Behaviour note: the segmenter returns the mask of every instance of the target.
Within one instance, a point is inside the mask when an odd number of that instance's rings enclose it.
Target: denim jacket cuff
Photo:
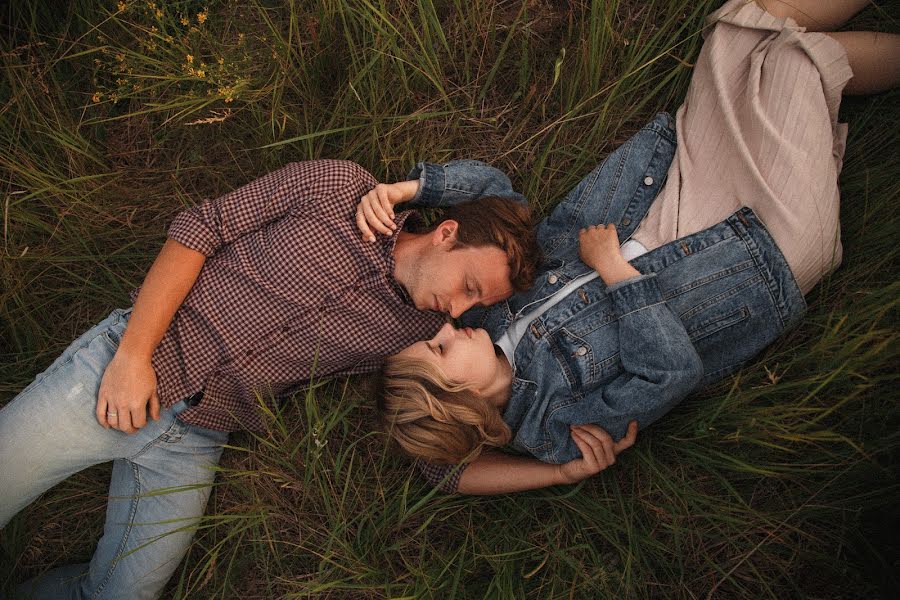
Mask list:
[[[613,285],[607,289],[619,318],[635,311],[663,302],[664,298],[658,284],[655,273],[631,278]]]
[[[418,179],[419,185],[417,192],[410,202],[415,205],[436,207],[440,206],[440,202],[446,185],[444,168],[440,165],[423,162],[419,162],[413,168],[407,176],[408,180]]]

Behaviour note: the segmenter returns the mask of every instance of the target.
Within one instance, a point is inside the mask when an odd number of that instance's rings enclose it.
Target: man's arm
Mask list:
[[[180,213],[169,228],[169,236],[210,257],[219,248],[284,217],[292,211],[311,210],[336,212],[349,217],[358,199],[375,185],[375,179],[360,166],[348,161],[323,159],[288,164],[214,200],[205,201]]]
[[[151,363],[152,355],[168,328],[176,312],[196,280],[205,261],[205,255],[169,238],[148,272],[135,303],[132,313],[116,354],[107,367],[100,385],[96,410],[97,419],[101,425],[132,433],[146,424],[148,405],[151,416],[158,420],[160,407],[156,391],[157,379]]]
[[[596,474],[614,464],[618,454],[635,443],[638,428],[636,422],[632,422],[629,426],[627,435],[617,442],[613,441],[610,435],[596,425],[581,425],[571,427],[572,439],[582,453],[582,457],[561,465],[545,463],[533,458],[513,456],[494,451],[486,452],[464,467],[456,491],[463,494],[482,495],[513,493],[556,485],[573,484]]]

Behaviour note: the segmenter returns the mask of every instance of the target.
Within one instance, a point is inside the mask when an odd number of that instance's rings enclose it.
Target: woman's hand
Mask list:
[[[621,253],[618,236],[614,224],[595,225],[579,230],[579,253],[582,261],[596,271],[608,286],[641,274],[625,260]]]
[[[412,199],[418,190],[419,184],[418,180],[411,180],[388,184],[380,183],[361,198],[356,211],[356,221],[364,240],[374,242],[376,238],[373,230],[388,236],[395,230],[393,206]]]
[[[593,424],[575,425],[571,427],[572,437],[576,445],[581,452],[582,457],[557,466],[558,472],[561,482],[569,484],[578,482],[598,473],[615,463],[616,457],[619,453],[633,445],[636,439],[638,425],[636,421],[630,421],[626,434],[619,442],[614,442],[609,434],[601,428]]]
[[[157,395],[157,379],[154,369],[149,361],[131,358],[118,352],[108,365],[101,381],[96,408],[96,416],[99,423],[107,429],[111,427],[129,434],[135,432],[146,425],[148,409],[151,417],[155,420],[160,419],[160,402]]]

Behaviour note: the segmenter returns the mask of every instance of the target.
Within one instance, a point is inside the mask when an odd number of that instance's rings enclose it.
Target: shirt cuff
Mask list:
[[[168,238],[172,239],[191,249],[199,252],[208,257],[214,253],[219,245],[219,240],[197,218],[190,209],[179,213],[169,227],[167,234]]]
[[[416,459],[415,464],[416,467],[432,487],[436,487],[444,493],[453,494],[457,492],[462,473],[468,464],[452,465],[437,465],[420,459]]]
[[[655,274],[648,274],[630,278],[612,285],[607,290],[615,308],[616,314],[620,317],[632,312],[663,302],[664,299]]]

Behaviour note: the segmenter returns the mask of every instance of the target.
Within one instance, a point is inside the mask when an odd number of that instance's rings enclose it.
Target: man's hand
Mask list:
[[[625,260],[621,253],[618,236],[614,224],[594,225],[579,231],[579,253],[582,261],[596,271],[607,285],[610,285],[641,274]]]
[[[160,403],[156,392],[157,380],[156,375],[150,362],[145,360],[136,360],[117,352],[104,373],[99,390],[96,411],[97,420],[105,429],[110,427],[131,434],[147,424],[148,407],[151,418],[158,420],[160,416]]]
[[[370,191],[361,198],[356,213],[356,222],[364,240],[374,242],[376,238],[373,230],[388,236],[395,230],[393,206],[412,199],[418,190],[419,184],[418,179],[390,184],[379,183]]]
[[[559,476],[562,482],[569,484],[578,482],[598,473],[615,463],[616,456],[624,450],[631,447],[635,443],[638,427],[637,421],[630,421],[626,434],[619,442],[614,442],[609,434],[601,428],[593,424],[575,425],[571,427],[572,437],[576,445],[582,453],[582,457],[557,466]]]

